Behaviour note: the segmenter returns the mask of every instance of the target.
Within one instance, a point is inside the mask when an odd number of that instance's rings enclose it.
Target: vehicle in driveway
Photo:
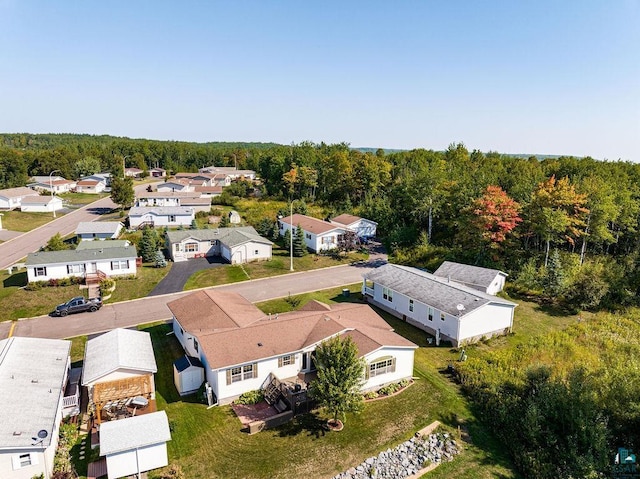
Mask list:
[[[52,313],[53,316],[58,316],[63,317],[71,314],[89,311],[90,312],[94,312],[101,308],[103,302],[98,298],[91,298],[87,299],[83,297],[75,297],[67,302],[56,306],[56,309]]]

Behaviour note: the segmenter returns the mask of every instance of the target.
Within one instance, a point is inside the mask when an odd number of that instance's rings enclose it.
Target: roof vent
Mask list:
[[[38,379],[33,379],[32,378],[31,383],[37,384],[39,382]]]
[[[14,431],[13,434],[13,436],[19,436],[23,433],[20,431]]]
[[[260,342],[256,344],[260,347],[261,347],[264,345]]]

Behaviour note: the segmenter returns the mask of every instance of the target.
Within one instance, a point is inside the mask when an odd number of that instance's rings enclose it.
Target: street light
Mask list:
[[[294,239],[293,232],[293,201],[291,201],[290,204],[290,237],[290,271],[294,271],[293,262],[293,237]]]
[[[123,179],[126,179],[125,164],[125,160],[131,156],[129,155],[123,155],[122,161],[123,167]]]
[[[52,177],[53,173],[58,172],[62,172],[59,170],[54,170],[50,172],[49,176],[50,180],[49,182],[50,184],[51,198],[53,201],[54,193],[52,185]],[[53,205],[53,218],[56,218],[56,214],[55,205]]]

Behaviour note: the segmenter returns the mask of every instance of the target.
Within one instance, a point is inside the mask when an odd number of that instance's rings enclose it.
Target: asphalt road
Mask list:
[[[107,331],[119,327],[130,327],[141,324],[170,319],[172,315],[166,304],[194,291],[190,291],[158,296],[152,296],[125,302],[108,304],[95,313],[82,313],[61,318],[43,316],[22,320],[15,323],[13,336],[21,336],[61,339]],[[348,265],[296,273],[215,287],[215,289],[237,292],[253,302],[257,302],[298,294],[361,282],[364,274],[380,263],[374,262],[357,265]],[[6,338],[12,325],[8,322],[0,323],[0,339]]]

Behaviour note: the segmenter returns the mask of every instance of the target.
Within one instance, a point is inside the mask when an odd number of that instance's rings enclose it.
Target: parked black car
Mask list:
[[[58,305],[52,313],[53,316],[65,316],[69,314],[78,313],[87,311],[94,312],[101,308],[103,302],[98,298],[93,298],[87,299],[83,297],[76,297],[65,303]]]

